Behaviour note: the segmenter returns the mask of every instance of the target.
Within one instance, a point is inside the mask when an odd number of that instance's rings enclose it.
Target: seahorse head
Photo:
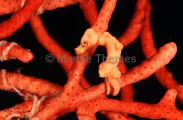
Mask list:
[[[90,28],[86,30],[82,38],[81,39],[80,45],[76,48],[75,49],[76,54],[82,54],[83,53],[90,48],[97,44],[98,36],[97,32],[93,29]]]

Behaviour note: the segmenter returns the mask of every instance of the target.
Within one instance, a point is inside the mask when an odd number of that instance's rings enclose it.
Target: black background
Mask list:
[[[180,20],[182,15],[181,10],[182,6],[175,0],[151,0],[152,8],[151,22],[153,34],[154,39],[156,47],[158,48],[167,43],[172,41],[176,43],[178,48],[177,54],[170,63],[166,66],[172,73],[177,82],[183,84],[182,69],[181,52],[182,48],[182,29],[181,25],[182,21]],[[17,69],[21,69],[21,73],[25,75],[32,76],[45,79],[51,82],[60,83],[58,84],[63,85],[67,82],[67,77],[62,68],[57,62],[56,60],[52,63],[47,63],[45,60],[46,55],[49,54],[36,40],[31,30],[29,23],[27,22],[23,27],[15,32],[10,36],[6,38],[9,41],[14,41],[18,43],[25,48],[30,48],[35,57],[36,58],[27,64],[16,60],[12,60],[0,63],[0,69],[4,68],[11,72],[17,71]],[[90,27],[83,16],[78,4],[70,6],[64,8],[60,8],[52,11],[45,11],[45,13],[41,15],[42,20],[50,35],[63,47],[75,56],[74,48],[78,46],[81,38],[85,30]],[[108,30],[113,36],[119,37],[125,30],[133,14],[135,6],[135,0],[118,0],[116,8],[114,12],[110,21]],[[165,93],[167,89],[161,86],[158,82],[156,78],[152,75],[147,79],[134,84],[135,95],[134,97],[135,101],[143,102],[148,103],[157,103],[162,97]],[[145,58],[141,50],[140,40],[138,37],[137,40],[122,51],[122,56],[135,56],[137,61],[136,63],[127,63],[128,70],[129,69],[141,63]],[[92,61],[85,71],[84,74],[91,84],[95,85],[103,82],[103,79],[99,78],[97,73],[99,64],[96,57],[92,57]],[[8,108],[22,102],[19,97],[19,96],[14,93],[4,91],[0,91],[0,109]],[[67,120],[72,120],[77,119],[74,111],[73,113],[69,113],[58,119]],[[106,56],[106,50],[102,47],[98,47],[95,54],[99,54],[104,53]],[[0,23],[8,19],[12,15],[4,15],[0,17]],[[104,2],[103,0],[96,0],[97,6],[99,10]],[[97,113],[97,119],[101,120],[106,119],[102,116]],[[176,105],[178,108],[183,110],[183,106],[176,102]],[[113,98],[119,99],[119,96],[114,97],[110,96],[108,97]],[[134,117],[137,119],[142,120],[142,118]]]

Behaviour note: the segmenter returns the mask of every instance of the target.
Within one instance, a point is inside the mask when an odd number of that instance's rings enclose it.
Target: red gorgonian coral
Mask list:
[[[91,120],[100,119],[120,120],[149,118],[150,119],[160,119],[183,120],[183,114],[181,106],[183,103],[183,88],[178,76],[176,81],[172,74],[180,75],[180,70],[169,72],[165,66],[170,62],[174,64],[170,71],[174,67],[181,68],[177,63],[179,56],[180,43],[176,38],[173,30],[174,26],[169,24],[169,22],[156,20],[156,15],[159,17],[168,14],[171,10],[166,13],[158,9],[157,3],[167,5],[162,2],[144,0],[128,1],[106,0],[105,1],[83,0],[0,0],[0,13],[1,17],[0,32],[0,51],[1,69],[0,76],[1,100],[1,104],[0,119],[29,118],[32,120],[44,120],[67,119]],[[172,34],[166,34],[164,26],[170,28]],[[76,57],[74,49],[80,44],[79,51],[75,49],[78,55]],[[97,119],[94,114],[98,112],[106,117],[98,115]],[[161,25],[161,29],[156,31],[157,25]],[[164,86],[167,90],[158,84],[157,81]],[[69,116],[65,114],[76,111]],[[18,93],[19,97],[12,93],[12,92]],[[115,96],[105,96],[110,93]],[[10,101],[16,96],[16,101]],[[89,28],[90,32],[83,33]],[[106,46],[104,50],[100,45]],[[153,36],[154,31],[158,36]],[[176,97],[178,101],[175,107]],[[9,93],[2,91],[11,91]],[[126,66],[130,68],[128,71]],[[156,49],[155,44],[158,46]]]

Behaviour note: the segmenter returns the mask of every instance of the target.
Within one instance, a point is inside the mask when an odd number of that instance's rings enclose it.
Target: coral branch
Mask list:
[[[22,8],[18,11],[12,15],[10,19],[0,24],[0,38],[8,37],[9,36],[18,29],[22,27],[25,22],[29,19],[37,8],[42,4],[44,0],[37,0],[31,1],[33,0],[27,0],[27,2],[25,4],[23,8]]]
[[[112,111],[117,112],[132,114],[142,117],[144,117],[154,119],[159,119],[163,118],[168,119],[172,119],[182,120],[183,118],[183,112],[179,110],[175,107],[175,103],[176,93],[177,95],[176,90],[172,89],[171,89],[167,91],[167,92],[160,102],[157,104],[153,104],[153,105],[137,102],[128,102],[115,100],[109,99],[98,99],[89,103],[86,103],[78,107],[77,111],[77,115],[79,119],[80,120],[96,120],[95,116],[94,115],[97,111],[102,110],[108,110]],[[95,107],[92,106],[95,105]]]
[[[18,10],[22,8],[22,4],[24,4],[22,0],[0,0],[0,9],[1,7],[0,15],[14,13],[18,11]],[[42,3],[43,9],[44,11],[49,10],[54,10],[54,9],[66,7],[66,6],[75,4],[79,2],[84,2],[87,0],[44,0],[43,5]]]
[[[134,93],[133,86],[134,85],[131,84],[127,85],[122,88],[121,89],[120,95],[120,99],[124,101],[133,101],[134,97]]]
[[[101,9],[97,19],[93,26],[90,28],[92,28],[97,32],[105,32],[108,28],[109,21],[114,10],[116,5],[117,0],[105,0],[105,1],[102,8]]]
[[[133,119],[129,117],[128,117],[125,115],[121,113],[113,112],[107,112],[105,115],[108,120],[136,120],[134,119]]]
[[[78,106],[84,103],[84,102],[88,102],[93,99],[102,98],[105,94],[105,90],[104,85],[101,89],[101,85],[97,86],[94,86],[94,87],[82,90],[79,86],[74,86],[68,90],[63,91],[59,96],[53,99],[48,100],[44,105],[45,106],[43,110],[39,112],[36,116],[32,118],[32,120],[37,119],[47,119],[55,114],[59,115],[57,116],[62,116],[66,113],[74,111],[76,108]],[[59,105],[57,104],[58,102],[60,103]],[[103,85],[105,84],[101,84]]]
[[[143,61],[140,65],[136,66],[130,70],[126,73],[121,76],[119,80],[120,80],[121,84],[120,83],[121,87],[122,87],[128,84],[134,83],[138,81],[146,78],[153,74],[155,72],[162,67],[169,63],[170,61],[175,55],[177,51],[177,48],[175,44],[176,43],[170,42],[161,47],[156,54],[151,57],[150,59]]]
[[[98,15],[98,11],[96,5],[95,0],[87,0],[89,1],[79,3],[81,9],[84,15],[86,20],[87,20],[91,27],[93,24],[94,24],[97,19]]]
[[[17,119],[23,118],[27,118],[29,119],[33,117],[39,110],[42,106],[41,105],[42,102],[44,101],[45,97],[41,97],[39,100],[38,97],[35,95],[33,95],[33,101],[31,100],[26,101],[23,103],[17,105],[11,108],[3,110],[4,111],[0,111],[0,118],[4,120],[10,120],[14,118],[19,118]]]
[[[14,42],[8,43],[7,41],[3,40],[1,41],[0,42],[0,59],[1,61],[8,60],[12,58],[12,59],[16,58],[21,61],[27,63],[33,59],[34,57],[32,53],[31,54],[30,50],[27,50],[21,47],[21,46]]]
[[[142,30],[140,35],[141,39],[142,50],[147,59],[154,55],[157,51],[156,47],[155,46],[151,29],[150,20],[151,5],[149,1],[148,0],[146,7],[145,17],[145,21],[144,21]],[[166,67],[163,67],[161,68],[154,73],[154,74],[158,80],[162,85],[168,89],[169,89],[173,88],[177,90],[178,94],[177,97],[179,101],[183,104],[183,89],[182,85],[178,84],[174,78],[173,78],[172,74],[168,71]]]
[[[57,84],[51,83],[42,79],[37,79],[33,77],[29,77],[18,73],[11,73],[7,72],[6,74],[7,82],[10,87],[15,88],[23,92],[27,93],[27,92],[32,94],[36,94],[40,96],[45,96],[52,97],[61,92],[62,88],[61,86]],[[2,79],[0,76],[0,89],[3,90],[7,90],[3,83]],[[0,71],[0,75],[1,77],[2,75],[2,74]]]
[[[33,101],[29,100],[31,101],[26,101],[23,103],[17,105],[11,108],[3,110],[4,111],[0,111],[0,119],[3,120],[7,120],[7,117],[10,115],[14,115],[18,113],[20,113],[18,114],[22,116],[18,116],[23,118],[24,117],[24,113],[31,111],[33,103]]]
[[[129,45],[130,44],[135,41],[139,34],[143,24],[145,11],[145,8],[147,0],[136,0],[136,6],[135,11],[127,28],[125,31],[118,39],[123,45],[125,47]]]

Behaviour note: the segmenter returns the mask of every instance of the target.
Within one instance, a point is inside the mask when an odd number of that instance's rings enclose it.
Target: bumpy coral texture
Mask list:
[[[98,112],[105,115],[106,118],[110,120],[134,120],[130,114],[132,114],[143,118],[175,120],[183,120],[183,111],[178,109],[175,105],[176,97],[182,105],[183,97],[183,87],[174,79],[172,75],[165,66],[174,58],[177,52],[177,45],[173,42],[164,43],[159,49],[156,49],[151,28],[150,15],[152,7],[149,0],[136,0],[136,4],[134,13],[124,33],[118,38],[114,37],[111,33],[107,32],[112,14],[118,4],[117,0],[105,0],[99,13],[95,1],[96,0],[0,0],[0,15],[14,13],[11,17],[0,24],[0,61],[4,64],[7,60],[16,59],[22,62],[31,64],[30,61],[38,58],[34,56],[30,49],[22,47],[17,42],[9,42],[11,38],[10,36],[23,26],[27,22],[29,22],[34,35],[38,42],[50,53],[57,59],[59,58],[58,54],[67,56],[68,57],[73,57],[71,53],[70,53],[53,38],[49,34],[41,19],[38,14],[44,14],[45,10],[52,10],[60,7],[64,7],[78,3],[84,16],[91,28],[87,29],[81,39],[80,44],[75,50],[78,58],[83,58],[78,62],[73,62],[59,63],[67,75],[67,81],[62,87],[60,84],[52,83],[47,80],[30,76],[24,75],[22,73],[10,72],[4,68],[0,70],[0,89],[5,91],[18,93],[23,102],[0,111],[0,119],[3,120],[19,119],[24,118],[32,120],[54,120],[70,112],[75,111],[79,120],[96,120],[95,113]],[[153,74],[154,74],[162,85],[168,89],[160,101],[155,104],[150,104],[134,101],[134,94],[137,92],[133,88],[133,84],[146,79]],[[98,68],[99,77],[104,78],[105,82],[95,85],[91,85],[84,75],[85,70],[89,64],[87,58],[92,56],[98,46],[104,46],[107,52],[107,59],[99,65]],[[127,68],[122,59],[121,53],[124,48],[134,42],[140,34],[142,51],[147,59],[129,70]],[[120,93],[120,100],[114,99],[109,99],[108,96],[110,93],[114,96]],[[56,79],[56,77],[52,75],[51,79]]]

